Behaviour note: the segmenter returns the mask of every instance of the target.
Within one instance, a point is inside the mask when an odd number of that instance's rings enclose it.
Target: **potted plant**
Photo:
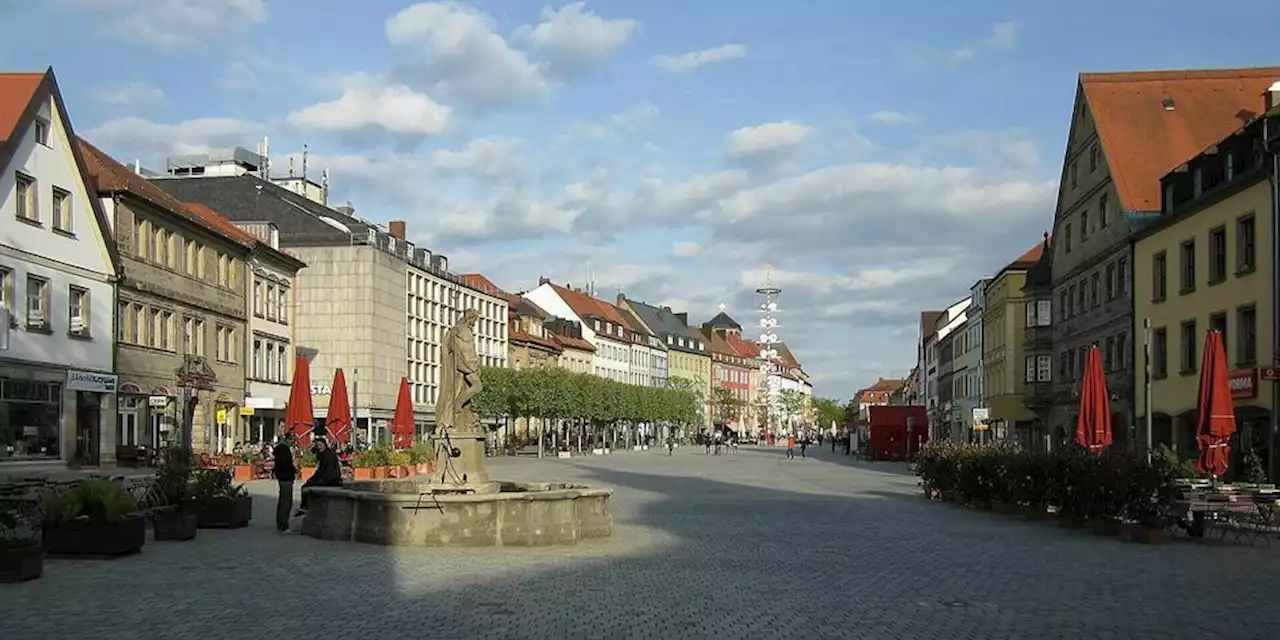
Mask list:
[[[1048,480],[1048,499],[1057,510],[1059,526],[1066,528],[1083,528],[1086,514],[1090,510],[1091,490],[1088,484],[1088,478],[1093,471],[1093,454],[1073,442],[1052,453],[1049,465],[1051,474]]]
[[[39,533],[39,500],[27,495],[0,495],[0,583],[22,582],[41,577],[43,571],[45,551]]]
[[[234,472],[234,481],[242,483],[254,480],[254,470],[261,461],[260,456],[256,453],[244,453],[237,456],[236,463],[233,468]]]
[[[166,451],[163,462],[157,470],[155,478],[156,488],[164,506],[152,514],[153,534],[156,541],[187,541],[195,538],[198,530],[196,512],[192,505],[191,499],[192,453],[182,447],[172,447]]]
[[[373,479],[373,461],[366,451],[353,456],[351,459],[351,464],[353,471],[353,480],[358,481],[364,481]]]
[[[369,462],[369,466],[373,469],[373,479],[385,479],[389,477],[389,459],[391,451],[386,445],[379,444],[370,448],[365,454],[368,458]]]
[[[66,489],[52,491],[44,496],[42,529],[44,549],[51,556],[83,556],[116,557],[140,551],[146,540],[145,519],[138,511],[136,501],[132,495],[105,477],[92,477],[81,481]]]
[[[1125,506],[1125,515],[1130,519],[1129,536],[1131,540],[1151,544],[1161,544],[1165,538],[1165,528],[1172,520],[1173,506],[1180,490],[1177,484],[1178,469],[1157,455],[1149,463],[1139,459],[1130,480],[1132,488],[1129,500]]]
[[[433,472],[434,450],[429,443],[420,441],[414,443],[410,450],[410,454],[413,460],[415,467],[415,472],[419,474],[426,475]]]
[[[311,479],[315,472],[317,467],[317,458],[314,452],[307,450],[300,453],[298,464],[299,467],[300,481],[305,482]]]
[[[388,454],[388,465],[391,477],[403,478],[410,476],[410,467],[413,463],[410,453],[406,450],[395,450]]]
[[[195,475],[191,485],[192,500],[197,517],[198,526],[202,528],[238,528],[247,526],[252,516],[252,498],[242,485],[234,484],[231,469],[201,469]]]
[[[1119,536],[1124,530],[1120,519],[1125,506],[1129,501],[1135,458],[1126,452],[1109,449],[1096,457],[1095,470],[1090,477],[1093,497],[1090,503],[1092,508],[1087,514],[1095,534],[1106,536]]]

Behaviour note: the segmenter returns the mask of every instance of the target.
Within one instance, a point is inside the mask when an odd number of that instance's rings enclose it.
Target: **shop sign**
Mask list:
[[[317,385],[311,385],[310,390],[311,396],[328,396],[332,394],[332,388],[328,385],[321,384]]]
[[[1260,372],[1260,379],[1264,381],[1275,381],[1280,380],[1280,366],[1273,365],[1269,366],[1261,367]]]
[[[240,416],[253,416],[255,412],[254,407],[248,406],[243,406],[245,407],[240,407],[239,412]]]
[[[118,375],[83,371],[69,370],[67,376],[67,386],[68,390],[101,393],[115,393],[118,383]]]
[[[169,396],[153,395],[148,397],[148,406],[152,408],[165,408],[169,402]]]
[[[1228,384],[1232,397],[1238,399],[1256,398],[1257,394],[1257,369],[1248,369],[1230,372],[1228,375]]]
[[[216,418],[216,423],[220,425],[226,425],[227,421],[228,413],[226,409],[217,409],[215,414]]]
[[[972,409],[972,420],[975,425],[988,422],[990,419],[990,415],[989,408],[983,407],[976,407]]]

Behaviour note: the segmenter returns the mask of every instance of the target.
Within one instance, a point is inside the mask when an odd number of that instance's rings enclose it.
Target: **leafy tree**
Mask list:
[[[803,413],[807,406],[807,397],[797,389],[784,389],[779,392],[779,401],[781,417],[784,423],[790,424],[796,421],[803,422],[804,417]]]
[[[818,411],[818,420],[821,425],[828,427],[832,424],[840,425],[844,423],[845,419],[845,409],[837,400],[826,398],[813,398],[813,403],[816,407]]]
[[[712,414],[719,423],[727,423],[739,417],[742,403],[732,389],[717,385],[711,388],[711,400]]]

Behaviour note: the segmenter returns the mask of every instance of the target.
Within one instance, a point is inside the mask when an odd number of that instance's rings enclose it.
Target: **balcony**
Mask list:
[[[1053,384],[1049,382],[1030,382],[1025,384],[1024,395],[1024,403],[1029,409],[1046,408],[1053,404],[1055,399]]]

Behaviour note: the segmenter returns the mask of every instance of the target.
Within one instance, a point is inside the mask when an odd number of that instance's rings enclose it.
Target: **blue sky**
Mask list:
[[[424,3],[321,0],[65,0],[0,2],[0,69],[56,69],[77,131],[119,158],[161,168],[166,155],[209,147],[246,146],[269,135],[277,174],[308,143],[310,170],[331,169],[333,200],[352,200],[360,215],[377,220],[405,219],[413,239],[449,256],[457,270],[481,272],[512,291],[532,287],[540,275],[579,285],[590,273],[603,298],[617,293],[683,308],[702,321],[723,305],[745,325],[754,324],[753,293],[769,263],[783,289],[780,333],[796,351],[822,395],[844,398],[879,375],[905,375],[913,363],[918,312],[959,300],[973,281],[1021,254],[1049,227],[1077,72],[1085,71],[1267,65],[1275,62],[1250,15],[1275,16],[1261,0],[1236,1],[1229,12],[1189,1],[890,3],[760,0]]]

